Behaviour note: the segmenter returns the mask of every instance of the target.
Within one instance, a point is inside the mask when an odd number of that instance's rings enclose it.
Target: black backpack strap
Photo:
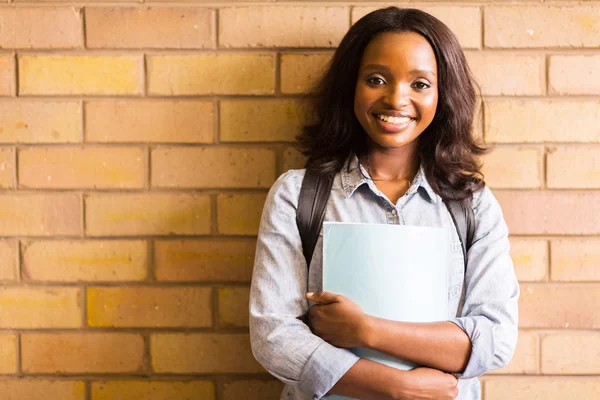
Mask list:
[[[466,273],[467,261],[467,253],[473,242],[475,227],[475,219],[473,210],[471,206],[470,202],[454,201],[450,200],[445,202],[457,231],[463,252],[465,269]]]
[[[306,260],[307,268],[309,268],[312,257],[323,221],[325,213],[326,204],[330,194],[333,183],[333,175],[324,175],[315,170],[307,169],[302,184],[299,197],[296,220],[302,243],[304,256]]]

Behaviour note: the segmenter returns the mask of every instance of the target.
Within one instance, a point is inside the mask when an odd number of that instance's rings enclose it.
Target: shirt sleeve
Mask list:
[[[308,302],[305,296],[307,289],[307,267],[302,251],[301,241],[296,223],[296,212],[300,187],[303,175],[301,171],[290,171],[280,177],[270,190],[263,211],[258,235],[250,298],[250,335],[253,354],[259,363],[274,376],[287,384],[298,387],[313,399],[321,399],[345,373],[358,361],[358,357],[348,350],[335,347],[313,334],[303,321],[308,309]]]
[[[475,218],[475,232],[472,245],[467,255],[467,268],[465,276],[465,298],[461,316],[451,321],[464,330],[470,338],[472,346],[470,359],[464,371],[456,376],[465,379],[477,377],[489,371],[506,366],[514,354],[518,333],[518,306],[519,288],[509,250],[508,230],[499,204],[487,186],[473,197],[473,207]]]

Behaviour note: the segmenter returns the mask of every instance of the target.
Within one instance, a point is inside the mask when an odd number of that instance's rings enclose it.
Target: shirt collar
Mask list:
[[[340,173],[341,174],[342,188],[346,198],[350,197],[356,190],[358,188],[364,184],[372,184],[369,174],[366,170],[360,163],[356,155],[352,155],[346,161]],[[407,192],[410,194],[415,193],[420,188],[424,191],[433,203],[437,203],[439,197],[433,190],[426,178],[423,168],[420,167]]]

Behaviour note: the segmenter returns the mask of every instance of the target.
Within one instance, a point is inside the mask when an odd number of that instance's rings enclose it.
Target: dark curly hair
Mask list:
[[[420,10],[389,7],[371,12],[354,24],[344,37],[336,51],[326,71],[313,92],[312,103],[317,123],[305,126],[298,138],[299,148],[308,159],[306,166],[326,174],[332,174],[340,171],[349,155],[354,154],[360,157],[366,153],[367,136],[355,115],[353,105],[357,78],[363,53],[368,44],[377,36],[386,32],[414,32],[424,37],[432,47],[438,64],[438,104],[434,120],[419,137],[418,155],[427,178],[433,190],[445,200],[456,200],[467,201],[472,198],[472,194],[485,186],[478,157],[488,150],[473,137],[472,129],[477,101],[476,85],[457,39],[447,26],[436,18]]]

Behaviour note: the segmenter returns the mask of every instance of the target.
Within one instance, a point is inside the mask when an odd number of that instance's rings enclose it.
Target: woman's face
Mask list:
[[[355,115],[374,145],[388,149],[399,148],[411,143],[416,147],[416,139],[429,126],[435,115],[438,99],[437,74],[437,63],[433,50],[425,38],[413,32],[393,33],[389,32],[379,35],[369,43],[364,52],[360,67],[355,91],[354,106]]]

